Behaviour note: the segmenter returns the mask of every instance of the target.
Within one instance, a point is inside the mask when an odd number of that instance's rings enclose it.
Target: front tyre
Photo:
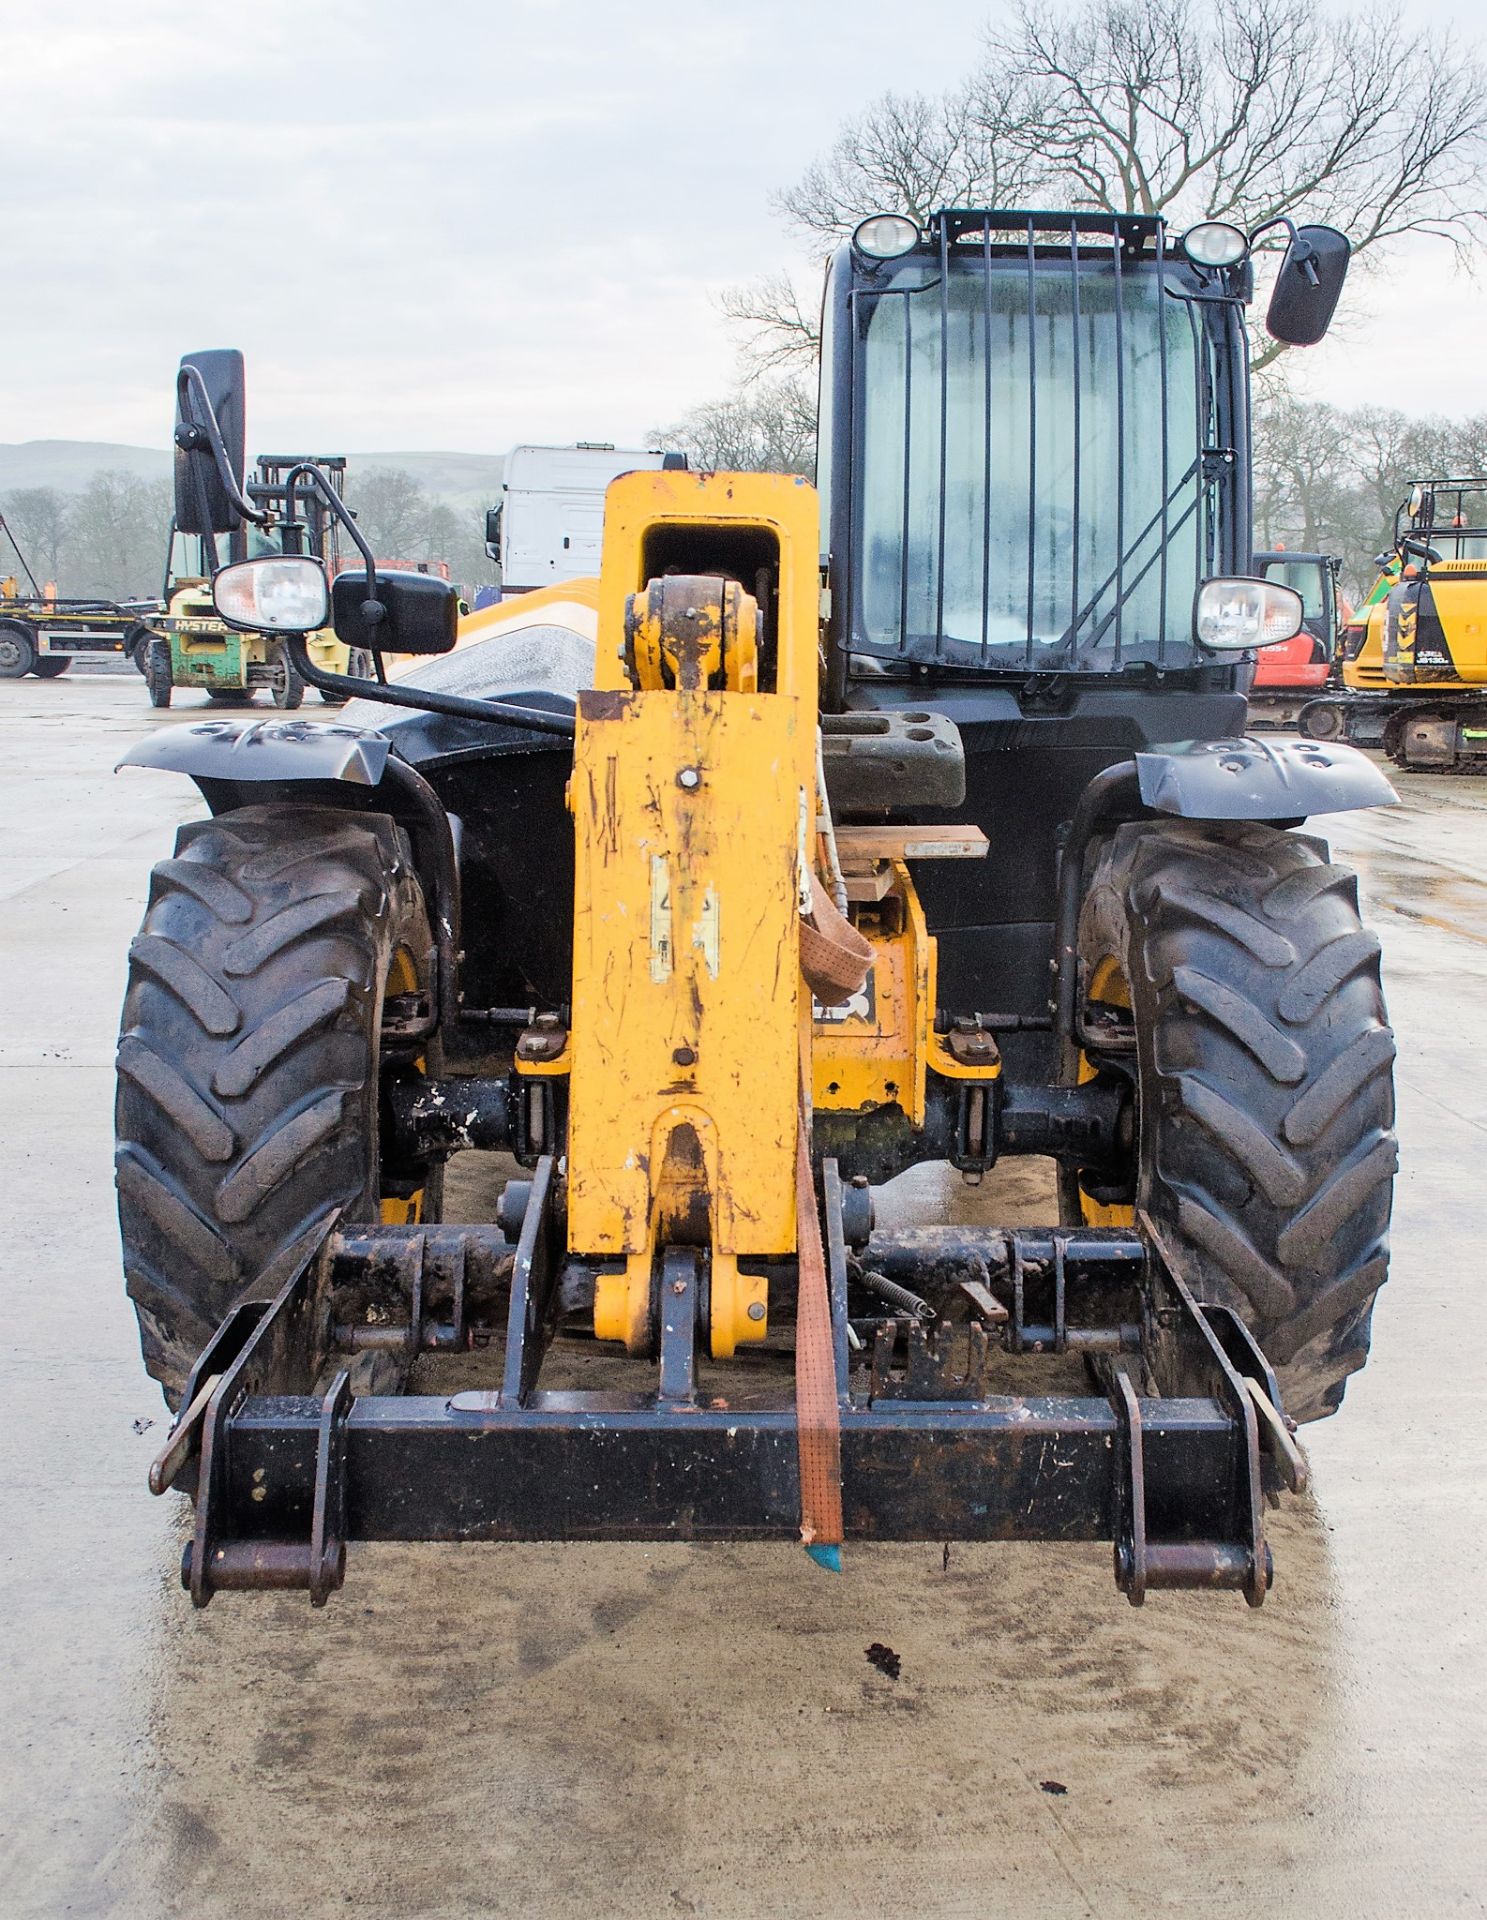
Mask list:
[[[388,818],[303,806],[260,806],[181,828],[173,856],[153,870],[147,914],[132,950],[118,1057],[116,1169],[125,1269],[147,1366],[175,1405],[194,1359],[236,1302],[270,1294],[339,1208],[350,1221],[377,1222],[395,1186],[397,1218],[437,1218],[437,1177],[415,1196],[406,1181],[384,1181],[379,1142],[379,1103],[383,1074],[401,1064],[412,1043],[383,1044],[381,1028],[386,995],[429,991],[434,967],[431,928],[405,834]]]
[[[166,709],[170,708],[173,689],[173,678],[170,649],[166,641],[157,638],[151,640],[147,648],[143,672],[150,704],[155,709]]]
[[[1378,942],[1360,923],[1354,875],[1329,861],[1320,842],[1261,825],[1177,822],[1121,826],[1096,864],[1079,927],[1086,1058],[1096,1071],[1135,1071],[1139,1119],[1130,1195],[1162,1227],[1197,1298],[1238,1308],[1278,1372],[1288,1413],[1305,1422],[1337,1410],[1347,1377],[1366,1363],[1373,1301],[1387,1270],[1387,1236],[1396,1153],[1392,1080],[1394,1048],[1380,985]],[[1122,1035],[1128,1052],[1100,1053],[1100,1034]]]
[[[0,623],[0,679],[20,679],[31,671],[38,659],[32,634],[20,623]]]

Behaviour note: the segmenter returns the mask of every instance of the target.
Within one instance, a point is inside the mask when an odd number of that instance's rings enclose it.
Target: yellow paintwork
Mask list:
[[[1386,689],[1388,684],[1384,669],[1383,640],[1387,610],[1386,602],[1381,601],[1365,609],[1366,639],[1357,656],[1345,662],[1343,672],[1344,685],[1354,691],[1368,691]]]
[[[596,1282],[594,1333],[641,1352],[652,1340],[656,1253],[667,1243],[710,1247],[710,1349],[717,1358],[766,1333],[767,1282],[738,1266],[796,1251],[795,1170],[802,1078],[816,1106],[842,1112],[897,1104],[916,1128],[925,1124],[929,1073],[960,1083],[995,1081],[1001,1063],[960,1063],[935,1030],[937,956],[906,861],[895,858],[884,897],[855,904],[851,917],[876,950],[868,988],[843,1009],[814,1009],[800,976],[799,923],[808,865],[816,864],[819,613],[816,496],[804,483],[779,476],[659,473],[625,475],[608,489],[597,619],[595,689],[580,695],[570,796],[576,855],[572,1023],[563,1057],[518,1072],[569,1076],[567,1230],[571,1252],[615,1265]],[[759,687],[763,641],[756,600],[737,583],[754,577],[762,533],[779,548],[773,683]],[[546,592],[573,599],[573,583]]]
[[[804,995],[798,966],[801,857],[814,804],[817,658],[816,503],[813,489],[784,476],[635,473],[616,480],[607,493],[594,690],[580,697],[570,800],[575,821],[575,914],[568,1149],[568,1247],[584,1256],[624,1260],[624,1272],[602,1276],[595,1293],[595,1334],[641,1350],[649,1341],[654,1254],[665,1241],[711,1246],[710,1348],[717,1358],[766,1333],[766,1279],[739,1273],[738,1261],[795,1251],[795,1168]],[[779,544],[777,686],[747,692],[752,648],[709,647],[725,626],[721,578],[710,605],[687,595],[701,652],[680,663],[674,637],[657,635],[653,658],[670,655],[675,685],[637,690],[624,663],[625,636],[648,615],[647,584],[667,571],[667,552],[701,553],[697,572],[723,571],[730,542],[763,534]],[[739,630],[753,632],[753,600],[741,596]],[[708,665],[728,683],[708,689]]]
[[[1432,692],[1458,692],[1487,684],[1487,585],[1483,559],[1434,560],[1426,571],[1433,607],[1455,670],[1416,663],[1417,604],[1409,592],[1400,596],[1394,623],[1383,622],[1382,651],[1384,677],[1391,687],[1428,686]]]
[[[426,1189],[419,1187],[409,1196],[381,1194],[379,1200],[379,1218],[383,1225],[414,1225],[422,1223]],[[406,948],[400,947],[391,955],[383,997],[419,991],[420,983],[417,961]],[[425,1058],[421,1055],[415,1062],[416,1070],[423,1072],[426,1066]]]
[[[1089,1002],[1109,1005],[1131,1010],[1132,1004],[1129,984],[1116,957],[1105,954],[1096,964],[1091,976],[1086,997]],[[1079,1197],[1083,1225],[1103,1228],[1130,1227],[1135,1225],[1135,1206],[1099,1202],[1087,1194],[1081,1186]],[[1097,1070],[1081,1050],[1078,1065],[1078,1082],[1084,1084],[1095,1079]]]
[[[596,637],[599,590],[598,578],[580,578],[512,596],[459,617],[456,649],[543,620],[571,628],[592,640]],[[410,666],[415,658],[408,656]]]
[[[933,1028],[937,997],[937,944],[928,931],[907,864],[894,861],[890,889],[881,901],[856,907],[853,924],[874,946],[874,962],[863,993],[839,1009],[816,1009],[812,1053],[813,1104],[826,1111],[856,1111],[897,1103],[916,1128],[925,1124],[928,1070],[952,1080],[985,1082],[1000,1075],[1000,1064],[973,1065],[956,1061]]]
[[[758,603],[734,580],[722,581],[717,598],[693,605],[683,582],[673,575],[650,581],[646,594],[633,596],[626,637],[627,665],[634,683],[642,690],[658,690],[676,685],[679,670],[678,635],[690,629],[689,644],[697,659],[703,685],[717,685],[720,679],[734,691],[753,692],[758,688]]]

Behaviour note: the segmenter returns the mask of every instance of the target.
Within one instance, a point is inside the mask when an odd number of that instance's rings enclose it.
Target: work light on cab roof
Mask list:
[[[853,244],[860,253],[875,259],[895,258],[907,252],[917,244],[920,236],[917,223],[908,217],[898,214],[876,214],[863,220],[854,231]]]
[[[1233,267],[1243,260],[1249,249],[1249,239],[1242,230],[1226,222],[1209,221],[1200,223],[1189,229],[1181,241],[1182,250],[1195,265],[1211,268]]]

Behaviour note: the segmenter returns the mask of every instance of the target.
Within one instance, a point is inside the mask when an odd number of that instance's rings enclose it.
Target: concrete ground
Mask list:
[[[1401,1152],[1394,1275],[1377,1312],[1375,1357],[1337,1420],[1307,1431],[1317,1498],[1272,1516],[1278,1586],[1255,1615],[1233,1596],[1157,1595],[1137,1613],[1114,1590],[1107,1549],[856,1547],[834,1580],[789,1548],[356,1548],[346,1589],[319,1615],[300,1596],[228,1597],[195,1614],[177,1585],[184,1503],[148,1497],[144,1470],[163,1433],[161,1403],[140,1365],[119,1269],[110,1162],[113,1042],[128,942],[142,910],[148,871],[197,804],[190,787],[160,774],[110,771],[127,742],[156,722],[133,675],[0,683],[0,1054],[6,1209],[0,1390],[0,1915],[309,1915],[892,1916],[1446,1915],[1487,1908],[1487,1609],[1482,1605],[1487,1476],[1482,1198],[1487,1056],[1477,997],[1487,986],[1487,782],[1409,779],[1400,811],[1338,820],[1333,843],[1360,871],[1398,1025]],[[875,1640],[902,1656],[896,1682],[864,1658]],[[936,1183],[921,1181],[905,1205],[934,1206]]]

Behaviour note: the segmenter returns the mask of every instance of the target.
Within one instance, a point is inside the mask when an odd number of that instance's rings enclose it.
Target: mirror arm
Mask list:
[[[284,637],[297,672],[310,685],[346,698],[358,698],[399,707],[508,726],[571,740],[577,728],[573,717],[507,703],[474,699],[361,679],[325,671],[311,662],[304,634],[289,634]],[[380,673],[380,656],[376,656]]]
[[[1320,285],[1320,274],[1315,263],[1314,252],[1310,244],[1302,240],[1295,224],[1288,215],[1283,214],[1257,227],[1250,236],[1251,249],[1259,238],[1276,227],[1283,226],[1288,233],[1293,262],[1313,286]]]
[[[189,454],[200,454],[204,444],[211,452],[225,492],[234,510],[241,518],[258,525],[267,524],[269,510],[257,507],[245,496],[236,479],[205,383],[197,367],[187,361],[181,365],[177,377],[177,396],[184,424],[176,428],[175,443]],[[211,563],[215,571],[215,539],[210,529],[210,517],[206,510],[205,490],[199,476],[199,469],[193,464],[201,520],[208,530],[203,536],[209,543]],[[201,417],[192,403],[199,403]]]
[[[296,513],[296,487],[302,478],[310,483],[332,515],[349,533],[365,564],[369,599],[376,597],[376,564],[373,552],[349,510],[316,463],[302,462],[291,470],[284,481],[285,499],[285,524],[293,524]]]
[[[1265,222],[1253,229],[1249,235],[1249,245],[1252,252],[1260,238],[1277,227],[1285,227],[1292,245],[1300,245],[1298,229],[1289,215],[1281,214]]]

